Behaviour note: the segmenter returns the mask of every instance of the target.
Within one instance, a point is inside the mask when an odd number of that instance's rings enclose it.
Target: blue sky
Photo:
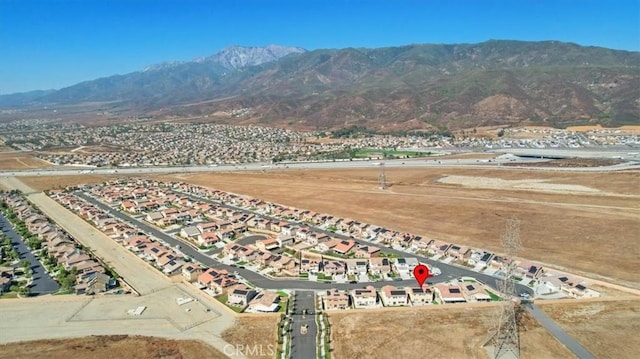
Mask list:
[[[333,0],[234,0],[0,0],[0,94],[40,89],[61,88],[81,81],[139,70],[147,65],[174,60],[188,60],[209,55],[229,45],[261,46],[269,44],[294,45],[310,49],[327,48],[396,46],[412,43],[474,43],[492,39],[537,40],[556,40],[635,51],[640,51],[640,0],[505,0],[501,1],[471,0]]]

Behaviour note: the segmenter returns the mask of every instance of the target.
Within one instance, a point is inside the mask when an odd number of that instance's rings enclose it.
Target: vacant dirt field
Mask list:
[[[222,333],[222,338],[229,343],[257,349],[253,351],[248,351],[244,354],[250,359],[257,358],[274,358],[277,347],[277,327],[279,319],[279,315],[269,315],[252,315],[238,316],[236,319],[236,325],[228,329]],[[256,355],[247,355],[252,353]]]
[[[20,177],[20,181],[21,181],[28,186],[36,190],[45,190],[49,189],[62,188],[73,185],[92,183],[100,183],[118,177],[114,175],[82,175],[72,176],[64,175],[62,176],[30,176]]]
[[[0,154],[0,170],[21,170],[51,167],[52,165],[46,162],[36,158],[28,154],[21,153],[17,152],[4,152]]]
[[[416,359],[428,357],[439,358],[488,358],[487,350],[482,346],[489,337],[490,325],[490,318],[496,314],[496,307],[455,308],[442,306],[412,310],[393,311],[376,311],[375,315],[367,311],[335,312],[329,314],[332,327],[333,355],[337,358],[395,358]],[[520,336],[522,358],[571,358],[571,353],[533,319],[525,315]]]
[[[185,180],[192,183],[257,197],[265,200],[359,220],[417,234],[497,251],[501,251],[500,240],[505,218],[516,216],[521,220],[522,257],[616,280],[623,284],[640,287],[637,271],[637,255],[640,251],[640,243],[637,239],[640,228],[640,172],[611,172],[593,173],[515,170],[511,169],[464,169],[442,168],[406,169],[387,168],[386,175],[392,186],[387,191],[377,190],[378,170],[373,168],[353,170],[323,170],[269,171],[265,173],[224,173],[160,176],[163,180]],[[464,176],[555,184],[557,189],[564,185],[583,186],[594,190],[577,195],[571,192],[555,191],[542,191],[536,188],[503,188],[493,189],[465,187],[461,185],[441,183],[437,180],[448,176]]]
[[[122,336],[94,336],[63,340],[42,340],[5,344],[0,346],[0,359],[37,358],[60,359],[76,358],[81,359],[103,359],[120,358],[143,359],[162,359],[173,358],[194,359],[205,358],[222,359],[227,357],[208,345],[197,341],[173,340],[149,337],[120,335]]]
[[[637,358],[640,351],[640,343],[637,339],[637,334],[640,330],[640,301],[636,300],[629,301],[601,302],[582,303],[577,301],[560,304],[545,304],[541,302],[540,308],[557,321],[560,325],[598,358]]]

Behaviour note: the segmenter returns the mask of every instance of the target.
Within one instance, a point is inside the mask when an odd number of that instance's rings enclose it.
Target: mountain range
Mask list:
[[[63,89],[0,96],[0,107],[23,109],[75,105],[87,103],[103,103],[113,113],[150,115],[159,118],[193,117],[202,116],[227,122],[268,124],[299,128],[332,129],[356,125],[384,131],[435,127],[453,129],[493,125],[545,125],[557,127],[579,124],[601,124],[607,126],[640,123],[640,53],[579,45],[554,41],[535,42],[492,40],[477,44],[419,44],[397,47],[305,50],[301,48],[271,45],[266,47],[228,47],[214,55],[187,62],[174,62],[151,66],[140,71],[83,82]]]

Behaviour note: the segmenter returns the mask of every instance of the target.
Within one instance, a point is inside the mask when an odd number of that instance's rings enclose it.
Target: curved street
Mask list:
[[[272,279],[247,269],[226,265],[199,251],[186,241],[175,237],[160,230],[155,227],[112,208],[90,196],[77,191],[76,195],[88,201],[97,207],[126,222],[133,222],[138,229],[167,243],[173,247],[180,244],[182,253],[211,268],[224,269],[230,272],[236,271],[247,280],[258,287],[269,289],[289,289],[312,290],[343,289],[347,290],[370,285],[377,288],[387,285],[408,286],[416,286],[415,279],[362,283],[327,283],[296,279]],[[355,241],[359,243],[380,248],[387,252],[393,253],[408,258],[413,257],[424,263],[437,267],[441,270],[441,275],[429,279],[427,283],[438,283],[461,277],[473,277],[480,281],[497,290],[497,282],[501,278],[477,272],[470,269],[440,262],[421,256],[408,253],[360,240]],[[516,284],[517,293],[526,292],[533,296],[533,290],[527,286]],[[192,198],[219,205],[219,203],[190,195]],[[354,239],[347,236],[331,233],[335,237],[345,239]],[[235,207],[223,205],[249,213],[251,212]],[[274,218],[267,216],[262,216],[266,218]]]

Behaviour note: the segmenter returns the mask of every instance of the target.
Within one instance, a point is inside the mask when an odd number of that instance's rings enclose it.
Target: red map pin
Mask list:
[[[422,264],[420,264],[415,267],[413,272],[416,279],[420,287],[422,287],[425,281],[429,276],[429,271],[428,267]]]

